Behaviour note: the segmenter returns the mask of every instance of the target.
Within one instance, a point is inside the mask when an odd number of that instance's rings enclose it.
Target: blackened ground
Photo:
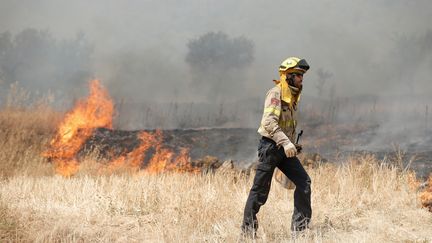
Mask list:
[[[164,146],[173,150],[174,152],[179,153],[182,148],[187,148],[192,161],[198,160],[208,156],[212,156],[217,158],[221,161],[229,159],[235,161],[236,165],[240,165],[240,167],[247,166],[256,160],[256,148],[259,138],[258,134],[251,129],[214,129],[184,130],[177,129],[175,130],[164,130],[162,133]],[[127,131],[98,128],[87,141],[79,153],[81,156],[96,149],[101,157],[109,159],[130,152],[139,146],[141,142],[138,136],[144,130]],[[142,165],[145,166],[155,149],[149,149],[146,155]],[[154,130],[145,130],[145,132],[154,133]]]
[[[350,126],[345,125],[337,127],[331,126],[307,127],[299,141],[303,146],[305,153],[317,153],[331,161],[342,161],[345,157],[355,154],[362,154],[366,153],[373,154],[379,159],[388,158],[390,162],[399,159],[404,167],[408,165],[415,170],[419,176],[426,177],[432,170],[432,149],[424,144],[413,144],[404,149],[397,150],[390,145],[386,149],[370,150],[363,149],[362,145],[368,142],[374,135],[374,127],[360,126],[356,125]],[[257,154],[256,150],[260,136],[256,133],[256,129],[248,128],[213,128],[209,129],[185,129],[163,130],[163,142],[166,147],[178,152],[183,148],[189,148],[192,162],[207,156],[213,156],[222,161],[232,159],[238,167],[246,167],[257,160]],[[113,130],[101,128],[94,131],[92,136],[88,139],[80,153],[82,155],[96,148],[102,157],[108,158],[129,152],[136,148],[141,142],[137,136],[142,130],[131,131]],[[147,153],[143,166],[154,151],[150,149]],[[145,131],[153,133],[154,129]]]

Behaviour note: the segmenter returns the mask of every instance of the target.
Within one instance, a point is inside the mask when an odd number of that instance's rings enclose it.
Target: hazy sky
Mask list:
[[[294,55],[306,58],[312,67],[310,73],[305,76],[305,94],[318,95],[314,84],[317,80],[316,69],[321,68],[334,74],[328,82],[335,85],[337,94],[347,96],[368,93],[376,94],[387,93],[404,93],[408,87],[414,93],[432,93],[432,38],[428,37],[431,32],[432,1],[426,0],[411,1],[389,0],[346,1],[342,0],[300,1],[252,1],[248,0],[228,1],[191,0],[187,1],[116,1],[112,0],[96,1],[68,1],[48,0],[30,1],[0,0],[0,32],[9,31],[16,33],[26,28],[47,29],[57,38],[70,38],[80,31],[95,45],[94,67],[95,75],[111,85],[112,92],[124,97],[140,99],[144,96],[156,99],[175,96],[180,100],[206,99],[204,94],[189,95],[190,75],[185,59],[188,42],[210,31],[223,31],[233,38],[243,36],[253,41],[255,46],[255,60],[247,70],[247,81],[238,97],[253,96],[262,97],[265,90],[272,86],[271,80],[277,77],[277,67],[284,58]],[[393,60],[405,58],[398,41],[405,38],[409,47],[417,51],[415,43],[422,42],[420,66],[400,72],[403,61]]]

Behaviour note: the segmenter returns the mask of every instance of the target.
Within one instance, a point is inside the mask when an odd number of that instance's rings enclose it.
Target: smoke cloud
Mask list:
[[[57,89],[69,94],[71,89],[86,90],[85,80],[96,77],[108,86],[120,109],[119,124],[128,128],[152,127],[165,117],[163,124],[167,127],[225,126],[256,127],[259,122],[264,94],[274,84],[270,81],[277,77],[277,67],[287,56],[298,56],[306,59],[312,68],[305,76],[302,100],[304,107],[313,106],[323,112],[332,111],[335,123],[361,119],[378,123],[382,133],[423,128],[423,136],[430,136],[430,112],[432,105],[432,31],[429,24],[432,2],[425,0],[412,2],[399,0],[357,1],[246,1],[214,1],[190,0],[186,2],[170,1],[56,1],[52,0],[32,1],[1,0],[0,5],[0,77],[3,88],[15,80],[33,90]],[[376,109],[376,114],[360,111]],[[422,122],[408,122],[419,117]],[[383,143],[372,139],[369,144]],[[347,101],[337,105],[337,100]],[[157,117],[153,122],[147,117]],[[403,141],[397,135],[394,140]]]

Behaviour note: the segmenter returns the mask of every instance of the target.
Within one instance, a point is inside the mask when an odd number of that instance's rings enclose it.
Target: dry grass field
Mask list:
[[[63,115],[41,105],[28,108],[5,107],[0,112],[0,242],[240,242],[253,240],[240,238],[240,227],[243,209],[253,177],[230,172],[210,174],[172,173],[152,174],[120,169],[111,174],[101,173],[95,160],[90,157],[85,161],[76,175],[68,178],[56,174],[51,163],[41,156]],[[397,161],[377,161],[374,157],[366,155],[349,159],[343,163],[327,163],[308,170],[312,180],[312,194],[313,218],[310,230],[292,240],[289,228],[293,201],[292,190],[287,190],[277,184],[273,183],[268,202],[259,213],[260,227],[256,242],[432,242],[432,213],[421,206],[415,180],[411,172],[399,169]]]
[[[21,175],[2,180],[0,194],[2,219],[1,224],[1,236],[3,241],[109,242],[113,241],[128,242],[141,242],[145,241],[160,242],[239,242],[239,229],[243,208],[251,182],[250,178],[236,178],[231,175],[205,175],[175,174],[147,175],[138,173],[134,175],[90,176],[83,174],[69,179],[58,176],[33,176]],[[421,208],[416,193],[409,187],[409,177],[398,173],[396,169],[375,165],[375,161],[366,158],[351,162],[341,167],[326,165],[310,171],[313,181],[313,223],[311,229],[297,239],[300,242],[429,242],[432,238],[432,217],[430,212]],[[292,210],[292,192],[284,189],[275,184],[268,202],[259,214],[261,225],[259,232],[260,240],[272,242],[290,241],[289,221]]]

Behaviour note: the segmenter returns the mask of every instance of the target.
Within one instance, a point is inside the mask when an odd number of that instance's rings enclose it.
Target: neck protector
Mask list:
[[[295,105],[299,102],[300,98],[301,90],[293,86],[289,85],[286,81],[286,74],[282,73],[280,75],[280,80],[275,80],[276,84],[281,88],[281,100],[287,103],[291,106]]]

